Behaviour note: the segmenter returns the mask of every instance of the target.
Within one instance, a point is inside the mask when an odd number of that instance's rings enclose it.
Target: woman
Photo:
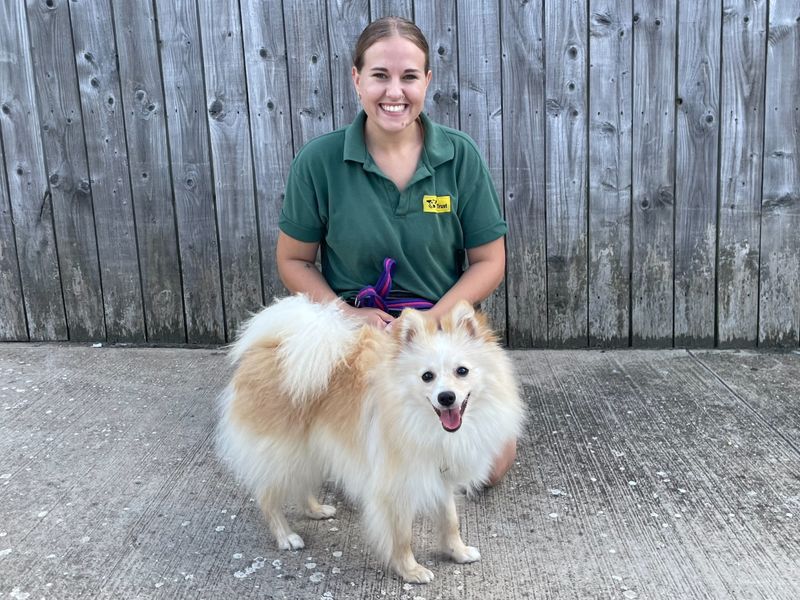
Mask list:
[[[374,326],[387,328],[402,306],[429,302],[429,314],[439,318],[461,298],[476,304],[488,297],[502,281],[505,265],[504,237],[507,230],[491,178],[474,142],[463,133],[437,125],[422,113],[426,92],[431,79],[428,43],[414,23],[398,17],[386,17],[367,25],[356,45],[351,77],[363,109],[350,126],[311,140],[295,157],[289,175],[276,252],[278,271],[285,286],[292,292],[302,292],[320,303],[342,298],[344,311]],[[516,454],[515,441],[498,460],[490,483],[496,483],[509,468]],[[322,272],[315,267],[316,251],[321,250]],[[384,286],[364,290],[383,275]],[[464,252],[470,266],[463,270]]]

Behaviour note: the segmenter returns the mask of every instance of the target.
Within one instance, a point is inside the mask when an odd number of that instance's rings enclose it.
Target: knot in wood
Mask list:
[[[602,26],[608,26],[612,24],[612,20],[609,14],[605,13],[593,13],[592,17],[595,23]]]
[[[547,99],[545,104],[547,113],[552,116],[558,116],[561,110],[561,106],[558,100],[553,98]]]
[[[216,119],[221,120],[223,116],[223,104],[219,99],[215,99],[209,107],[209,113],[212,118]]]

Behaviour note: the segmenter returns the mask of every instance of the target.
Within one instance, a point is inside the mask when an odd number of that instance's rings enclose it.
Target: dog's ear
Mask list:
[[[467,300],[460,300],[451,310],[449,317],[450,323],[453,330],[459,329],[463,329],[472,337],[478,337],[481,327],[476,315],[474,308]]]
[[[405,309],[392,327],[392,330],[396,332],[395,334],[401,343],[406,344],[410,343],[418,334],[424,330],[425,326],[425,320],[423,314],[419,311],[412,309]]]

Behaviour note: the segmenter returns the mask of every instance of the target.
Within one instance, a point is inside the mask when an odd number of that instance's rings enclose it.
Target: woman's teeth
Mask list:
[[[381,105],[383,110],[387,111],[388,112],[401,112],[405,109],[405,105]]]

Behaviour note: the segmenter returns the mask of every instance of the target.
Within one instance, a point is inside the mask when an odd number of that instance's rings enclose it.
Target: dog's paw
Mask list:
[[[450,556],[455,563],[472,563],[480,560],[481,556],[479,550],[475,547],[468,546],[464,545],[459,549],[449,552]]]
[[[283,538],[278,539],[278,545],[281,550],[295,550],[304,548],[305,546],[303,539],[296,533],[292,532]]]
[[[326,505],[318,504],[316,507],[310,508],[306,510],[306,514],[309,518],[319,520],[328,518],[333,517],[336,513],[336,508],[330,505]]]
[[[434,579],[434,574],[426,568],[418,564],[409,568],[404,568],[401,573],[398,569],[398,573],[403,580],[410,583],[426,584],[430,582]]]

